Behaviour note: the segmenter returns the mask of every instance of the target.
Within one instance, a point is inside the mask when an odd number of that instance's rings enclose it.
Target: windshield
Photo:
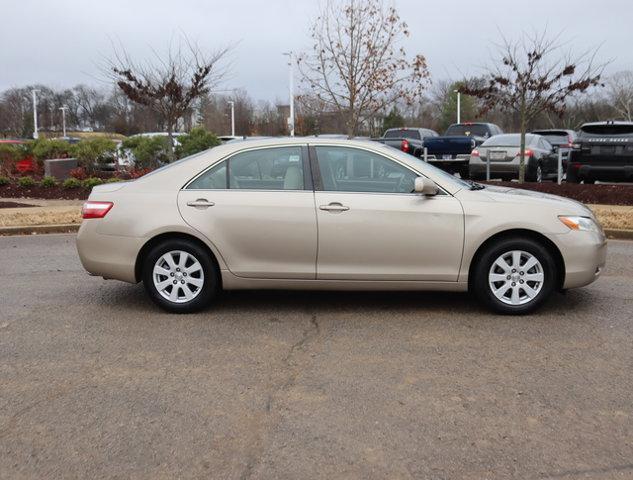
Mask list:
[[[480,136],[482,137],[489,136],[489,130],[486,125],[478,124],[466,125],[468,124],[460,124],[456,125],[452,125],[446,130],[445,136]]]
[[[460,189],[471,189],[472,183],[465,181],[434,166],[427,163],[420,159],[409,154],[405,153],[398,149],[385,145],[381,145],[382,148],[388,149],[389,155],[401,158],[405,162],[412,162],[420,164],[420,171],[425,172],[431,172],[432,176],[440,180],[440,182],[444,182],[451,185],[455,188]]]
[[[501,135],[497,135],[492,137],[486,141],[480,146],[484,147],[495,147],[499,146],[520,147],[520,134],[503,134]],[[526,137],[526,144],[533,144],[535,136],[527,134]]]
[[[570,143],[570,139],[567,134],[557,134],[545,133],[541,133],[541,135],[545,137],[552,145],[561,145]]]
[[[385,131],[384,138],[402,138],[421,139],[419,131],[412,129],[395,129],[391,130]]]
[[[633,135],[633,123],[631,124],[612,124],[590,125],[586,125],[580,128],[583,133],[598,135]]]

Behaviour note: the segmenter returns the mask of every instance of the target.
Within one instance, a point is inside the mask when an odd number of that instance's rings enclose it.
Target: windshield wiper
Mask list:
[[[465,180],[470,186],[470,190],[479,190],[484,189],[487,187],[485,185],[477,183],[471,180]]]

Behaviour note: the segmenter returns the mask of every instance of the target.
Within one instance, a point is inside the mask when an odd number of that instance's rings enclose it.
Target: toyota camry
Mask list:
[[[605,263],[606,242],[604,233],[591,211],[580,203],[560,197],[516,189],[487,186],[461,180],[398,150],[370,141],[309,138],[278,138],[228,143],[167,165],[134,181],[95,186],[83,208],[83,221],[76,241],[83,266],[91,274],[132,283],[142,281],[149,296],[159,306],[171,312],[191,312],[210,306],[220,289],[434,290],[471,292],[488,307],[500,313],[523,314],[540,307],[553,291],[585,286],[598,278]]]

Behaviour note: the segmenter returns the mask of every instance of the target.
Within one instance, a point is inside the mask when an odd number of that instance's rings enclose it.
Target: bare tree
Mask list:
[[[164,123],[169,139],[168,146],[170,158],[174,159],[173,144],[173,132],[178,120],[190,111],[194,101],[206,94],[221,81],[227,71],[219,65],[230,49],[227,47],[208,54],[203,53],[200,48],[183,37],[175,47],[170,47],[166,56],[161,56],[155,52],[155,60],[137,63],[132,60],[124,49],[115,50],[113,58],[107,61],[106,73],[118,86],[131,101],[146,106],[159,115]]]
[[[362,121],[388,109],[391,103],[398,100],[411,104],[420,96],[429,75],[425,59],[421,54],[409,59],[398,42],[409,34],[408,27],[400,18],[394,7],[384,7],[382,0],[329,0],[311,27],[312,52],[298,56],[299,70],[303,86],[329,110],[341,113],[345,116],[346,132],[350,137],[355,135]]]
[[[523,182],[525,178],[525,137],[528,123],[543,112],[552,112],[562,117],[565,111],[568,99],[576,94],[585,92],[592,87],[601,85],[601,75],[605,65],[594,65],[596,50],[586,52],[576,56],[564,52],[558,36],[551,37],[546,30],[532,35],[524,34],[516,43],[504,39],[498,50],[500,58],[496,59],[496,65],[488,68],[485,76],[486,82],[482,85],[467,84],[461,88],[461,92],[483,99],[482,115],[495,108],[515,112],[519,116],[521,136],[519,182]]]
[[[633,71],[625,71],[614,74],[606,80],[608,99],[622,119],[629,121],[633,121]]]

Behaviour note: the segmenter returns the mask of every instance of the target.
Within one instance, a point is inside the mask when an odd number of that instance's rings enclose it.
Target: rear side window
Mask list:
[[[281,147],[262,149],[239,153],[208,170],[198,177],[188,185],[186,189],[231,189],[254,190],[303,190],[305,185],[304,178],[304,171],[301,147]]]
[[[385,138],[402,138],[421,139],[419,131],[414,129],[399,129],[395,130],[388,130],[385,134]]]

